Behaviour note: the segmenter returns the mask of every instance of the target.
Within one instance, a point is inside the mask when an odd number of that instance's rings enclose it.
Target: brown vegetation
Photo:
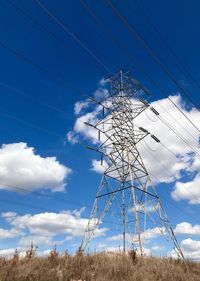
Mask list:
[[[185,263],[179,260],[150,257],[137,258],[134,253],[129,252],[129,255],[117,254],[111,254],[105,253],[89,255],[78,254],[74,256],[70,256],[67,252],[64,256],[59,256],[55,248],[50,254],[49,257],[38,257],[34,255],[30,256],[28,252],[26,257],[22,259],[19,258],[17,254],[10,260],[0,258],[0,281],[78,281],[111,281],[109,280],[118,281],[157,281],[200,281],[200,264],[198,263],[187,262]]]

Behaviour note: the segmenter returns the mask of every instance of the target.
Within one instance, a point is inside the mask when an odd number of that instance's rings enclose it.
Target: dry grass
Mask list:
[[[167,281],[200,281],[200,264],[190,262],[184,263],[179,260],[168,259],[164,258],[156,258],[152,257],[148,258],[135,258],[121,254],[113,254],[113,255],[104,253],[89,255],[84,255],[78,254],[75,256],[66,255],[61,257],[53,253],[49,257],[45,258],[36,257],[19,259],[15,257],[11,260],[0,259],[0,281],[71,281],[79,280],[92,281],[141,281],[154,281],[158,280]]]

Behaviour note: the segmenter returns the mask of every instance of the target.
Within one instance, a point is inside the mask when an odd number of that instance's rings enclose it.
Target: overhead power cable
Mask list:
[[[0,185],[3,186],[4,186],[10,189],[13,189],[22,193],[27,193],[25,194],[31,193],[31,195],[36,195],[34,196],[42,197],[50,199],[54,199],[54,200],[70,204],[71,205],[75,205],[81,207],[83,207],[83,204],[76,202],[65,199],[54,195],[53,194],[49,195],[45,194],[46,193],[41,193],[37,191],[33,190],[29,190],[25,188],[15,186],[7,184],[0,182]],[[89,208],[92,206],[86,206],[84,203],[85,207],[89,207]]]
[[[168,95],[168,94],[162,86],[149,75],[146,71],[140,64],[137,59],[129,50],[123,43],[123,42],[117,39],[113,33],[102,21],[95,13],[85,2],[84,0],[80,0],[80,2],[84,8],[92,17],[95,21],[103,30],[109,37],[123,52],[123,54],[127,56],[137,67],[151,82],[157,89],[163,93]],[[199,128],[187,117],[181,108],[174,103],[170,97],[167,97],[167,98],[174,107],[179,110],[179,111],[190,123],[196,129],[200,132]],[[162,107],[165,111],[169,114],[166,109]],[[159,106],[161,106],[158,102]],[[178,122],[177,119],[176,122]]]
[[[75,87],[70,83],[66,81],[62,78],[59,77],[55,75],[47,69],[42,67],[36,63],[34,62],[30,59],[24,56],[24,55],[17,51],[13,49],[4,43],[0,41],[0,47],[1,47],[14,55],[24,61],[28,64],[29,64],[36,68],[45,73],[49,76],[53,77],[55,80],[59,82],[63,85],[68,88],[69,87],[74,90],[78,92],[80,95],[84,95],[83,94],[79,89]]]
[[[160,115],[158,111],[157,111],[152,107],[149,108],[161,121],[162,122],[178,137],[180,139],[188,146],[196,153],[200,156],[200,151],[190,144],[177,130],[162,117]]]
[[[185,117],[190,123],[191,124],[195,127],[198,132],[200,133],[200,130],[190,119],[183,111],[183,110],[180,109],[176,104],[177,103],[174,103],[172,99],[169,97],[168,98],[173,105],[181,112],[181,114],[185,116]]]
[[[140,12],[152,28],[157,35],[158,38],[161,43],[165,45],[172,57],[175,59],[177,67],[178,67],[180,71],[184,73],[184,74],[192,84],[195,87],[199,90],[200,90],[199,84],[190,72],[183,62],[174,51],[168,43],[162,34],[158,29],[151,19],[147,14],[140,4],[138,0],[134,0],[134,3]]]
[[[57,212],[58,214],[58,211],[53,210],[48,208],[48,209],[41,206],[36,206],[32,204],[29,204],[22,202],[11,199],[1,197],[0,200],[0,201],[4,203],[8,203],[16,205],[25,207],[29,209],[33,209],[44,212]],[[104,220],[104,223],[111,224],[117,224],[113,222],[111,222],[113,221]],[[84,219],[89,219],[87,218],[81,218]],[[112,229],[108,228],[110,229],[108,230],[114,230]],[[13,216],[14,218],[14,215]]]
[[[196,128],[198,129],[197,126]],[[16,55],[16,52],[15,53]],[[29,61],[30,61],[30,60],[29,59]],[[172,100],[172,102],[173,102],[173,101]],[[179,108],[179,110],[180,110],[180,109]],[[190,120],[190,122],[191,122],[191,121]]]
[[[49,199],[52,199],[59,202],[66,203],[70,205],[72,205],[80,207],[85,207],[91,209],[92,206],[84,203],[74,201],[59,197],[53,194],[48,195],[50,194],[41,193],[35,190],[30,190],[26,188],[21,187],[8,184],[6,184],[2,182],[0,182],[0,186],[3,186],[8,188],[8,190],[11,189],[15,190],[19,192],[28,194],[29,193],[34,196],[41,197]],[[108,212],[109,214],[109,211]]]
[[[186,131],[188,135],[190,135],[191,138],[196,142],[197,142],[197,139],[192,135],[190,131],[183,126],[171,113],[163,106],[161,104],[159,101],[156,101],[157,104],[171,117],[182,129]]]
[[[177,133],[177,130],[172,126],[163,118],[160,116],[159,115],[159,119],[165,124],[166,124],[166,125],[170,130],[174,132],[174,134],[175,134],[187,145],[200,156],[200,151],[190,144],[178,131]]]
[[[191,218],[198,223],[199,223],[199,221],[198,217],[193,216],[189,214],[184,210],[186,209],[180,208],[177,204],[173,204],[170,200],[165,197],[164,196],[164,200],[168,202],[171,206],[177,209],[181,214],[185,214],[187,217]],[[157,182],[160,182],[160,179],[156,176],[151,173],[148,173],[152,176],[151,177],[155,178]],[[199,215],[199,211],[198,211],[190,205],[189,208],[193,210]]]
[[[12,116],[12,115],[2,112],[0,112],[0,115],[6,118],[12,119],[17,121],[25,125],[41,131],[45,133],[53,135],[60,138],[63,138],[63,135],[57,133],[44,128],[39,126],[26,121],[20,118]]]
[[[157,82],[152,79],[138,63],[134,58],[134,62],[140,69],[150,80],[156,87],[162,91],[164,90],[159,86]],[[103,23],[101,22],[91,10],[84,2],[85,1],[81,1],[81,2],[83,5],[90,13],[96,20],[96,21],[102,25]],[[193,123],[183,112],[169,97],[168,98],[173,105],[182,113],[195,128],[200,131]],[[6,1],[18,10],[24,15],[27,17],[29,17],[27,13],[20,9],[14,4],[10,1],[8,0]],[[34,23],[39,24],[40,27],[51,34],[51,31],[44,26],[42,25],[37,21],[31,17],[30,19],[34,22]],[[115,42],[116,44],[117,42],[120,47],[125,47],[118,43],[120,43],[120,41],[115,41],[118,39],[114,38],[110,31],[108,33],[113,37]],[[125,54],[127,53],[127,49],[125,49]],[[106,27],[104,26],[103,24],[104,27],[105,29]],[[129,51],[128,54],[130,55]],[[131,58],[133,59],[132,55]]]
[[[185,161],[181,158],[175,153],[167,146],[161,141],[160,144],[171,154],[177,159],[178,159],[178,161],[183,163],[186,164],[190,171],[191,169],[194,173],[195,172],[197,171],[193,169],[191,165],[192,164],[190,164],[186,161]]]
[[[187,89],[185,89],[184,85],[175,78],[175,77],[168,68],[160,59],[155,53],[145,40],[133,26],[134,25],[130,25],[130,24],[126,18],[116,7],[112,2],[111,0],[107,0],[107,2],[113,12],[123,23],[127,28],[132,36],[138,41],[149,54],[156,63],[160,66],[170,79],[180,90],[182,94],[184,94],[191,103],[192,104],[199,110],[199,106],[195,105],[195,103],[191,97],[188,93]]]
[[[188,216],[192,218],[199,223],[199,222],[195,217],[191,216],[186,212],[180,208],[176,205],[172,203],[172,202],[165,198],[165,200],[169,202],[169,203],[180,211],[184,213]],[[170,177],[173,176],[168,173],[168,169],[164,164],[159,161],[156,162],[160,164],[159,165],[163,167]],[[177,155],[172,152],[168,147],[164,145],[162,141],[161,140],[161,145],[165,148],[177,158]],[[157,182],[161,182],[161,180],[156,176],[150,172],[149,173],[152,177],[156,179]],[[152,155],[153,159],[155,159],[155,155],[153,155],[153,154],[150,150],[148,146],[146,146],[146,148],[142,145],[145,149],[148,149],[150,154]],[[194,172],[196,171],[192,169],[188,163],[179,158],[178,158],[180,161],[188,165],[188,167],[194,171]],[[199,211],[198,211],[194,208],[191,206],[189,207],[193,210],[199,215]]]
[[[51,110],[53,110],[57,112],[65,115],[69,118],[67,114],[64,110],[60,109],[49,104],[39,100],[34,97],[30,95],[25,93],[25,92],[14,87],[2,82],[0,82],[0,86],[1,86],[15,92],[16,93],[22,96],[39,104],[46,107],[47,108]]]
[[[38,0],[34,0],[41,8],[44,12],[50,16],[63,30],[75,41],[91,56],[104,68],[109,75],[111,73],[110,69],[90,50],[73,32],[54,14],[42,3]]]
[[[5,0],[8,4],[14,8],[18,13],[22,15],[26,18],[32,22],[42,30],[56,40],[66,49],[74,52],[78,54],[80,53],[74,48],[70,48],[70,45],[69,45],[63,40],[57,36],[57,34],[52,31],[48,28],[42,24],[35,18],[26,12],[22,9],[15,3],[9,0]]]

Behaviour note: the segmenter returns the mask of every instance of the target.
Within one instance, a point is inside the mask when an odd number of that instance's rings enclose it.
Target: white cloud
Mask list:
[[[196,240],[191,240],[193,239],[189,238],[184,240],[181,242],[181,248],[185,258],[187,258],[193,260],[200,260],[200,241]],[[171,252],[171,256],[175,258],[177,258],[177,254],[174,250]]]
[[[99,160],[93,159],[92,162],[92,166],[91,170],[96,172],[100,174],[103,174],[108,167],[108,165],[106,161],[104,159],[101,164],[101,160]]]
[[[140,235],[143,242],[146,243],[150,240],[154,239],[166,233],[165,229],[164,227],[160,228],[158,227],[154,227],[156,228],[150,228],[145,231],[141,232],[141,235]],[[118,235],[112,236],[107,238],[108,241],[119,241],[123,239],[122,233]],[[135,235],[134,234],[133,239],[137,240],[139,238]],[[129,242],[131,242],[131,237],[130,235],[126,236],[128,237]]]
[[[182,200],[187,200],[192,204],[200,204],[200,187],[199,189],[200,183],[200,174],[197,174],[192,181],[184,182],[179,182],[181,181],[176,182],[175,187],[172,193],[172,198],[177,201]]]
[[[108,79],[102,78],[99,82],[99,86],[102,87],[104,87],[108,81]]]
[[[13,248],[1,249],[0,252],[0,257],[5,257],[3,258],[9,259],[13,258],[14,254],[15,255],[17,249],[17,253],[18,253],[20,258],[22,258],[26,256],[26,250],[30,247],[30,243],[28,246],[28,248],[24,249],[23,249],[19,247],[16,249],[17,248]],[[36,251],[36,253],[38,256],[42,256],[45,257],[49,256],[51,249],[46,249],[48,250],[40,251]]]
[[[84,208],[79,210],[69,211],[63,211],[58,213],[48,212],[31,215],[31,214],[22,215],[14,214],[13,216],[11,212],[1,214],[10,225],[10,229],[6,230],[4,229],[0,229],[0,239],[7,238],[19,237],[18,245],[21,247],[25,247],[29,246],[32,242],[37,245],[41,244],[42,245],[59,245],[74,238],[79,237],[83,237],[88,222],[88,218],[82,218],[81,214],[84,209]],[[95,232],[95,237],[102,236],[106,234],[107,228],[97,228]],[[64,238],[55,241],[53,238],[55,238],[59,235],[64,236]]]
[[[66,180],[68,175],[70,174],[71,170],[57,161],[55,157],[47,157],[45,158],[35,153],[34,148],[28,147],[26,143],[20,142],[21,143],[4,144],[0,149],[0,189],[10,189],[9,186],[18,187],[30,191],[42,188],[47,188],[53,191],[63,191],[66,184],[65,180]]]
[[[98,110],[94,110],[93,112],[86,113],[85,115],[78,117],[75,123],[73,131],[68,132],[67,137],[68,137],[68,141],[73,144],[74,143],[78,142],[78,134],[83,136],[88,137],[95,143],[97,143],[98,142],[97,137],[97,131],[93,128],[85,124],[85,122],[92,123],[92,124],[98,121],[97,120]]]
[[[106,95],[108,92],[108,90],[104,88],[100,87],[92,94],[96,97],[94,98],[99,98],[103,99]]]
[[[136,210],[138,211],[145,212],[146,210],[146,213],[152,213],[158,211],[159,207],[159,203],[157,203],[153,204],[153,203],[148,201],[146,204],[146,206],[143,204],[137,204],[136,206]],[[129,212],[135,212],[134,208],[130,208],[132,209],[129,209]]]
[[[150,136],[146,137],[144,141],[140,142],[137,147],[141,155],[147,170],[155,184],[160,183],[171,183],[181,179],[184,173],[190,175],[197,173],[194,183],[192,182],[188,184],[177,184],[173,193],[173,198],[177,200],[180,199],[188,199],[190,203],[200,202],[200,192],[198,188],[200,175],[197,174],[200,172],[200,163],[199,156],[184,142],[179,138],[157,118],[148,108],[144,113],[140,114],[135,120],[135,125],[143,127],[160,139],[162,144],[170,149],[177,157],[172,154],[160,144],[155,142]],[[160,116],[164,119],[188,141],[193,146],[196,148],[199,146],[199,133],[173,105],[167,98],[166,98],[152,102],[150,105],[156,109],[160,114]],[[94,124],[98,121],[100,110],[100,106],[97,106],[94,110],[81,116],[76,120],[73,131],[81,137],[87,138],[95,144],[97,145],[98,141],[98,135],[95,129],[84,124],[85,121]],[[179,106],[186,116],[192,120],[195,124],[199,124],[200,112],[194,108],[189,111],[185,109],[183,101],[180,95],[179,94],[169,97],[173,102]],[[96,96],[104,96],[100,93],[104,87],[100,87],[100,91]],[[179,190],[184,191],[184,197],[180,194]],[[179,124],[172,118],[173,117],[178,120]],[[104,141],[103,135],[100,141]],[[96,172],[100,172],[98,168]],[[154,120],[153,123],[150,119]],[[192,190],[189,186],[192,186]]]
[[[174,230],[175,233],[177,234],[194,235],[200,235],[200,225],[194,225],[194,226],[191,224],[187,222],[183,222],[181,223],[176,225],[175,229]]]
[[[0,239],[3,239],[14,238],[18,236],[20,235],[18,234],[22,233],[18,230],[14,228],[8,229],[6,229],[0,228]]]
[[[74,144],[79,143],[79,139],[77,133],[76,133],[73,131],[69,131],[67,134],[67,139],[69,143]]]
[[[88,107],[89,101],[87,100],[83,101],[77,101],[74,106],[74,111],[75,115],[80,115],[78,114],[82,113],[82,110]]]
[[[5,249],[1,249],[0,252],[0,257],[5,257],[3,258],[9,259],[13,258],[14,254],[15,254],[16,250],[15,248],[9,248]],[[25,251],[20,251],[20,249],[17,249],[17,251],[19,255],[19,257],[23,257],[27,254],[26,253]]]

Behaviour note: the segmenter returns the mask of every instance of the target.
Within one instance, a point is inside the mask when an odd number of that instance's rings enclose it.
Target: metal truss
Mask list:
[[[135,119],[146,110],[149,105],[145,98],[150,93],[139,82],[131,77],[130,72],[120,71],[107,79],[111,87],[104,96],[98,99],[92,98],[92,101],[95,102],[98,108],[102,108],[101,115],[95,124],[85,123],[89,126],[97,130],[98,148],[88,147],[89,148],[98,152],[101,156],[101,164],[106,163],[106,167],[96,196],[82,243],[80,249],[85,250],[93,236],[94,237],[105,216],[113,204],[115,204],[115,211],[118,210],[120,215],[118,216],[121,220],[122,230],[123,250],[126,251],[126,240],[135,245],[139,254],[143,255],[143,238],[149,217],[153,221],[164,236],[168,236],[171,240],[177,253],[183,258],[183,254],[174,233],[157,193],[151,182],[151,180],[138,149],[138,145],[140,141],[150,135],[156,142],[160,142],[157,138],[142,127],[135,126]]]

